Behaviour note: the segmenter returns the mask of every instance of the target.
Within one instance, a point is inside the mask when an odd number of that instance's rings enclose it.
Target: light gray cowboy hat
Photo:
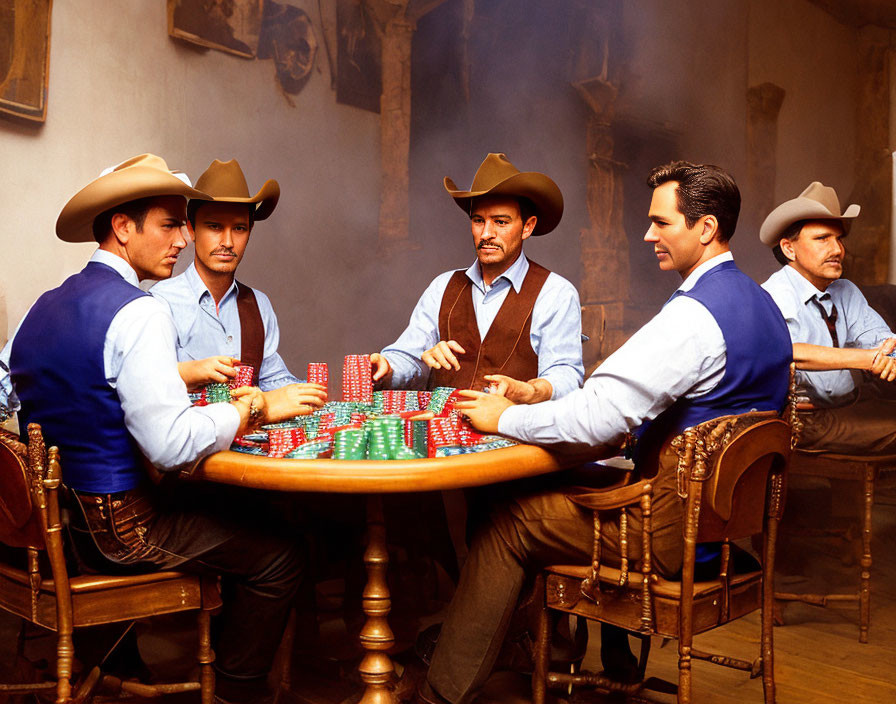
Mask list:
[[[563,211],[563,199],[561,191],[554,181],[542,173],[534,172],[520,172],[507,158],[504,153],[490,153],[482,163],[474,176],[473,183],[468,191],[459,189],[450,178],[444,177],[444,186],[461,209],[470,214],[471,199],[486,195],[496,195],[525,197],[532,201],[536,208],[537,222],[531,235],[537,236],[549,233],[559,224]]]
[[[130,201],[153,196],[179,195],[189,198],[208,198],[207,194],[191,187],[185,175],[179,172],[172,172],[162,158],[151,154],[143,154],[127,160],[107,170],[73,196],[64,207],[56,221],[56,234],[62,240],[68,242],[93,242],[93,221],[100,214],[116,206]]]
[[[767,216],[760,229],[760,240],[769,247],[777,245],[784,230],[792,224],[801,220],[838,220],[843,223],[844,231],[848,231],[850,220],[858,216],[860,212],[860,205],[850,204],[841,214],[840,203],[836,192],[832,187],[828,187],[815,180],[796,198],[787,201],[778,206]]]
[[[246,179],[240,166],[235,159],[225,162],[215,159],[203,174],[197,179],[196,187],[207,195],[197,199],[216,202],[259,204],[255,211],[254,220],[265,220],[274,210],[280,197],[280,188],[278,182],[272,179],[266,181],[259,191],[254,196],[250,195]]]

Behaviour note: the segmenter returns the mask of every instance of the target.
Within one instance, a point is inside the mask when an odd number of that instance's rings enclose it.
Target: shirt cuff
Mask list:
[[[240,424],[240,413],[232,403],[214,403],[204,406],[195,408],[209,417],[214,422],[216,438],[210,452],[216,452],[228,449],[232,443]]]
[[[524,405],[513,405],[504,410],[499,419],[498,426],[498,433],[518,439],[523,439],[521,432],[525,425],[525,419],[526,411],[528,407]]]

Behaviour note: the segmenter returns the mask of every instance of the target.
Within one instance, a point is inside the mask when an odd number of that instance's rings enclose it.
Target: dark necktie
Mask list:
[[[838,313],[835,305],[831,302],[832,309],[829,315],[819,297],[816,296],[811,299],[818,309],[829,331],[831,337],[832,343],[834,347],[839,347],[839,342],[836,330],[836,322],[838,317]],[[820,298],[830,298],[829,294],[825,294]]]

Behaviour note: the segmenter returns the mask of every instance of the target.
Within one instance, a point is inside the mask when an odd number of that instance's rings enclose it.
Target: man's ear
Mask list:
[[[136,229],[136,225],[133,219],[123,213],[115,213],[111,219],[110,224],[113,237],[122,245],[126,245]]]
[[[791,240],[787,238],[783,238],[778,242],[782,252],[787,259],[791,261],[795,261],[796,259],[795,251]]]
[[[186,228],[189,240],[195,244],[195,234],[193,226],[188,218],[186,221]]]
[[[533,215],[525,222],[522,231],[522,239],[527,239],[532,233],[537,223],[537,217]]]
[[[710,244],[716,237],[718,233],[718,221],[714,215],[706,215],[701,218],[702,222],[702,230],[700,236],[700,242],[705,246]]]

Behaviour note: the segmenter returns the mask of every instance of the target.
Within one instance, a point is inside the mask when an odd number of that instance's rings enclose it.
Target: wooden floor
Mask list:
[[[784,611],[785,625],[775,629],[777,701],[783,704],[873,704],[896,701],[896,489],[878,490],[874,514],[872,585],[872,618],[869,644],[858,643],[857,608],[843,607],[823,609],[800,604],[789,604]],[[780,550],[778,585],[790,591],[825,588],[847,590],[854,589],[859,567],[843,563],[852,551],[841,541],[792,536],[792,523]],[[352,703],[358,701],[359,683],[353,671],[358,653],[341,620],[329,618],[324,624],[324,641],[343,644],[332,648],[325,668],[318,665],[313,672],[295,670],[290,700],[310,704]],[[763,702],[761,679],[750,680],[746,673],[696,661],[694,665],[694,701],[700,703]],[[162,678],[172,662],[189,662],[189,637],[185,631],[155,626],[141,633],[140,652]],[[751,660],[758,651],[758,613],[698,638],[694,646]],[[788,511],[828,524],[842,519],[830,515],[830,491],[817,485],[790,492]],[[523,702],[529,700],[528,678],[512,673],[495,673],[478,701],[482,704]],[[654,643],[647,675],[676,680],[677,646],[674,642]],[[6,661],[14,643],[15,621],[0,613],[0,656]],[[585,665],[598,669],[596,632]],[[49,638],[30,643],[31,654],[52,644]],[[603,699],[577,693],[570,699],[599,702]],[[659,695],[657,701],[672,701]],[[405,643],[413,636],[407,632]]]

